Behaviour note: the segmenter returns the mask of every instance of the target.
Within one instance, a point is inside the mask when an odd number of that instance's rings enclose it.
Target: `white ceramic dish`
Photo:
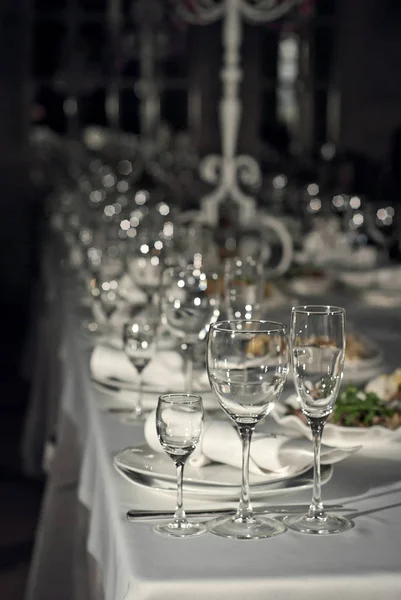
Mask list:
[[[126,386],[118,381],[109,379],[105,380],[101,380],[96,378],[91,378],[92,384],[95,390],[113,399],[116,406],[127,407],[131,405],[133,396],[138,393],[137,385],[133,384]],[[143,393],[143,408],[146,410],[151,410],[156,408],[158,398],[161,394],[181,392],[184,390],[169,390],[165,388],[156,389],[149,386],[144,386]],[[222,410],[216,398],[210,389],[202,389],[195,389],[192,391],[201,395],[203,402],[204,409],[208,411]]]
[[[291,294],[299,296],[303,296],[324,295],[331,287],[334,281],[330,278],[325,276],[320,277],[306,276],[301,276],[299,277],[294,277],[288,280],[285,284],[286,290]]]
[[[328,446],[338,447],[365,446],[380,445],[390,443],[401,443],[401,427],[395,430],[391,430],[382,426],[375,426],[363,428],[355,427],[347,427],[336,425],[328,422],[325,426],[323,436],[323,443]],[[276,405],[270,416],[281,426],[294,435],[302,435],[312,440],[311,430],[310,427],[295,415],[288,414],[286,404],[295,407],[300,407],[295,395],[292,395],[281,404]]]
[[[176,477],[175,468],[172,460],[164,454],[155,453],[145,444],[136,448],[123,450],[114,459],[114,465],[119,473],[131,482],[165,492],[176,493]],[[184,480],[185,493],[190,495],[223,498],[229,498],[238,499],[240,492],[241,471],[232,467],[215,463],[199,469],[188,464],[185,469]],[[295,476],[285,476],[273,473],[262,475],[250,474],[251,493],[253,498],[290,491],[310,488],[313,483],[313,475],[309,468]],[[325,484],[330,478],[334,469],[330,464],[322,467],[322,479]]]
[[[390,266],[388,267],[381,267],[364,270],[354,270],[350,269],[341,270],[339,269],[331,271],[331,274],[339,281],[351,288],[359,290],[366,290],[373,289],[390,293],[399,293],[401,290],[401,266]]]

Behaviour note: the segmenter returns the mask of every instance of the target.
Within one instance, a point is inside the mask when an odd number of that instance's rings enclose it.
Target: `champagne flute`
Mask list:
[[[150,320],[146,320],[137,318],[125,323],[123,330],[123,347],[126,355],[138,373],[139,381],[138,391],[134,408],[125,421],[137,420],[141,420],[145,418],[145,413],[143,409],[143,371],[152,359],[155,353],[155,349],[156,325]]]
[[[185,267],[170,267],[164,272],[163,277],[162,320],[165,325],[172,335],[182,342],[182,347],[186,346],[185,357],[185,389],[187,393],[192,393],[193,364],[194,360],[194,345],[200,341],[200,334],[213,319],[217,313],[218,307],[217,292],[212,290],[211,283],[207,278],[206,274],[193,266]]]
[[[261,263],[256,261],[251,256],[245,259],[237,257],[231,259],[227,259],[225,263],[224,274],[224,296],[227,315],[230,320],[247,319],[260,319],[262,310],[264,294],[264,289],[263,268]]]
[[[290,341],[295,386],[303,413],[307,419],[312,431],[314,450],[314,480],[312,501],[307,514],[287,516],[283,520],[287,527],[302,533],[315,534],[330,534],[345,531],[353,527],[353,522],[341,516],[326,514],[321,497],[320,458],[321,440],[325,424],[334,407],[340,387],[343,375],[345,352],[345,309],[331,306],[300,306],[292,309]]]
[[[207,526],[209,531],[223,537],[238,539],[256,539],[274,536],[285,531],[285,526],[280,522],[266,516],[254,515],[250,498],[249,475],[249,465],[251,438],[256,425],[270,412],[279,399],[286,380],[289,366],[289,353],[286,329],[281,323],[266,321],[239,321],[223,321],[212,324],[209,331],[207,349],[207,367],[210,384],[223,410],[234,423],[242,442],[242,481],[240,502],[236,513],[210,521]]]
[[[177,502],[173,521],[167,524],[156,526],[155,531],[166,536],[179,537],[192,537],[200,535],[206,532],[205,526],[199,523],[188,521],[183,506],[183,475],[185,463],[194,450],[199,441],[202,429],[204,416],[202,399],[199,395],[183,394],[166,394],[159,397],[156,413],[156,427],[159,440],[165,452],[175,463],[177,474]]]

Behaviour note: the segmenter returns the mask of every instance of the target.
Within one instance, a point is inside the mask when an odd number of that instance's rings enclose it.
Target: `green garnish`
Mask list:
[[[383,403],[383,402],[374,392],[364,392],[353,386],[348,386],[344,391],[340,393],[332,413],[331,421],[337,424],[345,426],[360,426],[365,427],[374,425],[392,417],[397,411]]]

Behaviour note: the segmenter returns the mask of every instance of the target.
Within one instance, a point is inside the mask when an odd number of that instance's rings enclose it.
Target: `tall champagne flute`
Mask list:
[[[185,359],[185,389],[188,394],[192,392],[193,365],[194,359],[194,345],[200,342],[200,334],[210,323],[218,312],[218,304],[217,293],[211,286],[205,273],[193,266],[186,267],[170,267],[164,272],[162,280],[163,289],[162,308],[162,318],[163,322],[172,335],[179,340],[186,346]]]
[[[224,277],[224,298],[227,315],[230,320],[247,319],[260,319],[263,307],[264,291],[264,287],[263,268],[262,263],[256,261],[251,257],[244,258],[235,257],[225,260]]]
[[[177,537],[192,537],[205,533],[206,529],[202,524],[188,521],[183,506],[183,475],[185,463],[196,447],[199,441],[202,429],[204,416],[202,399],[199,395],[183,394],[166,394],[159,397],[156,413],[156,427],[159,440],[166,453],[175,462],[177,473],[177,503],[173,521],[167,524],[156,526],[155,531],[168,536]]]
[[[251,438],[256,425],[270,412],[279,399],[286,380],[289,367],[289,350],[286,329],[281,323],[257,320],[238,321],[223,321],[212,324],[209,330],[207,348],[207,369],[211,386],[223,410],[234,423],[242,442],[243,451],[241,496],[237,512],[233,515],[222,517],[209,522],[208,528],[212,533],[225,537],[237,539],[254,539],[270,537],[281,533],[286,530],[282,523],[266,516],[254,515],[250,498],[249,475],[249,465]]]
[[[332,306],[300,306],[292,309],[290,336],[290,343],[295,386],[303,413],[306,417],[311,428],[314,447],[314,481],[312,501],[307,514],[287,516],[284,519],[286,526],[298,532],[312,534],[331,534],[348,530],[353,526],[353,522],[343,517],[326,513],[321,498],[320,457],[321,442],[324,426],[335,404],[343,376],[345,353],[345,309]]]

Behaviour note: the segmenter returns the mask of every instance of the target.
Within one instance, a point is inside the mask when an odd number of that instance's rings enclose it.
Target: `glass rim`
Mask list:
[[[241,319],[237,320],[233,319],[229,320],[218,321],[210,325],[210,331],[212,330],[224,332],[228,332],[232,333],[233,329],[228,324],[250,324],[255,323],[268,325],[273,327],[260,328],[260,329],[255,328],[241,330],[240,328],[235,331],[238,333],[244,333],[248,334],[253,333],[273,333],[286,332],[287,328],[283,323],[276,321],[267,320],[247,319]]]
[[[161,394],[158,398],[159,401],[170,402],[172,403],[174,399],[176,403],[185,404],[192,404],[202,402],[202,397],[198,394],[186,393],[184,392],[180,393],[176,392],[178,393],[173,393]]]
[[[331,305],[301,305],[292,307],[292,314],[298,313],[308,315],[345,315],[345,309],[342,307]]]

